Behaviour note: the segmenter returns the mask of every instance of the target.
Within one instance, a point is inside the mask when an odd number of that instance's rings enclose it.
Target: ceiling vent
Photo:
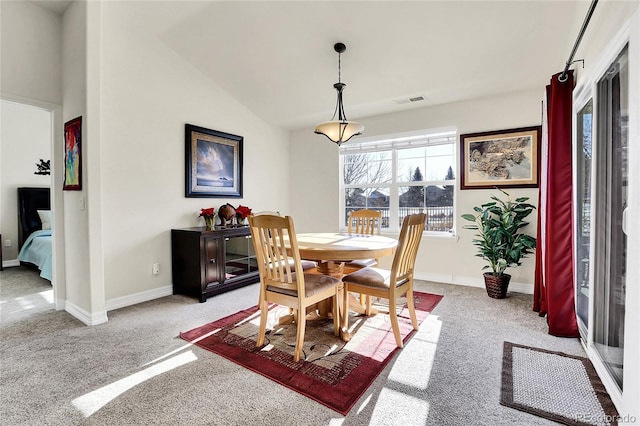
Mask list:
[[[424,96],[417,96],[413,97],[394,100],[395,103],[398,104],[404,104],[416,102],[423,101],[425,100]]]

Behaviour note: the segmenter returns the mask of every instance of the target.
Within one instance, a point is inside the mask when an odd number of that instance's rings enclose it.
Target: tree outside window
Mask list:
[[[382,229],[397,229],[406,215],[424,212],[428,214],[426,230],[437,232],[452,232],[454,219],[455,153],[456,132],[445,133],[439,133],[437,139],[424,134],[416,138],[423,142],[406,144],[394,142],[383,144],[377,151],[374,144],[349,144],[347,148],[341,148],[342,168],[341,190],[343,194],[344,220],[343,227],[347,225],[348,217],[351,211],[362,209],[380,210],[383,214]]]

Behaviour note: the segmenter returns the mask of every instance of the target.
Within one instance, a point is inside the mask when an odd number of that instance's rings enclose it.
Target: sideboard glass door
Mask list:
[[[243,275],[244,277],[248,273],[258,273],[258,269],[252,240],[250,236],[225,237],[225,280],[231,280],[237,276]]]

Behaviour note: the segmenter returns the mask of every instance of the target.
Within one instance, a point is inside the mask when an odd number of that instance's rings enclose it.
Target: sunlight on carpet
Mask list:
[[[18,314],[22,312],[40,308],[41,309],[51,307],[54,301],[53,289],[43,291],[23,296],[16,297],[12,299],[0,301],[1,306],[0,311],[5,318],[13,314]]]
[[[175,354],[179,353],[188,348],[193,346],[193,344],[189,343],[188,343],[155,359],[143,364],[142,363],[142,367],[145,367],[149,365],[152,365],[162,360],[170,357]]]
[[[77,409],[87,418],[91,416],[117,397],[132,388],[152,378],[193,361],[199,358],[190,350],[186,352],[147,368],[122,379],[86,394],[77,398],[72,401],[73,406]]]
[[[410,351],[401,351],[398,356],[398,362],[395,363],[389,374],[389,380],[397,382],[418,389],[426,389],[429,383],[430,378],[442,326],[442,322],[437,315],[430,315],[424,320],[422,329],[424,331],[412,339],[412,347]],[[417,356],[419,356],[419,359],[411,359]]]
[[[429,411],[429,402],[396,390],[385,387],[380,393],[378,400],[385,403],[375,407],[370,420],[370,424],[405,424],[426,425]]]
[[[415,389],[427,389],[436,355],[436,351],[442,327],[442,322],[438,316],[429,315],[423,323],[423,332],[413,337],[410,350],[401,351],[389,374],[388,381],[392,386],[385,386],[377,397],[372,394],[367,395],[357,408],[358,415],[364,411],[370,404],[374,403],[373,411],[370,422],[376,424],[385,424],[391,421],[396,424],[402,424],[404,418],[408,416],[405,420],[412,424],[426,424],[429,412],[429,401],[416,398],[398,390],[398,388],[405,386]]]

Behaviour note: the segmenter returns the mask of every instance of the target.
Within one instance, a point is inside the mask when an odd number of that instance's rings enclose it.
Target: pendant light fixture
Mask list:
[[[348,121],[344,111],[342,93],[347,84],[341,83],[341,54],[347,49],[344,43],[336,43],[333,48],[338,54],[338,82],[333,85],[337,92],[337,104],[331,121],[321,123],[317,125],[314,132],[325,136],[339,146],[346,142],[354,136],[360,135],[364,129],[363,125],[353,121]],[[338,120],[334,120],[338,114]]]

